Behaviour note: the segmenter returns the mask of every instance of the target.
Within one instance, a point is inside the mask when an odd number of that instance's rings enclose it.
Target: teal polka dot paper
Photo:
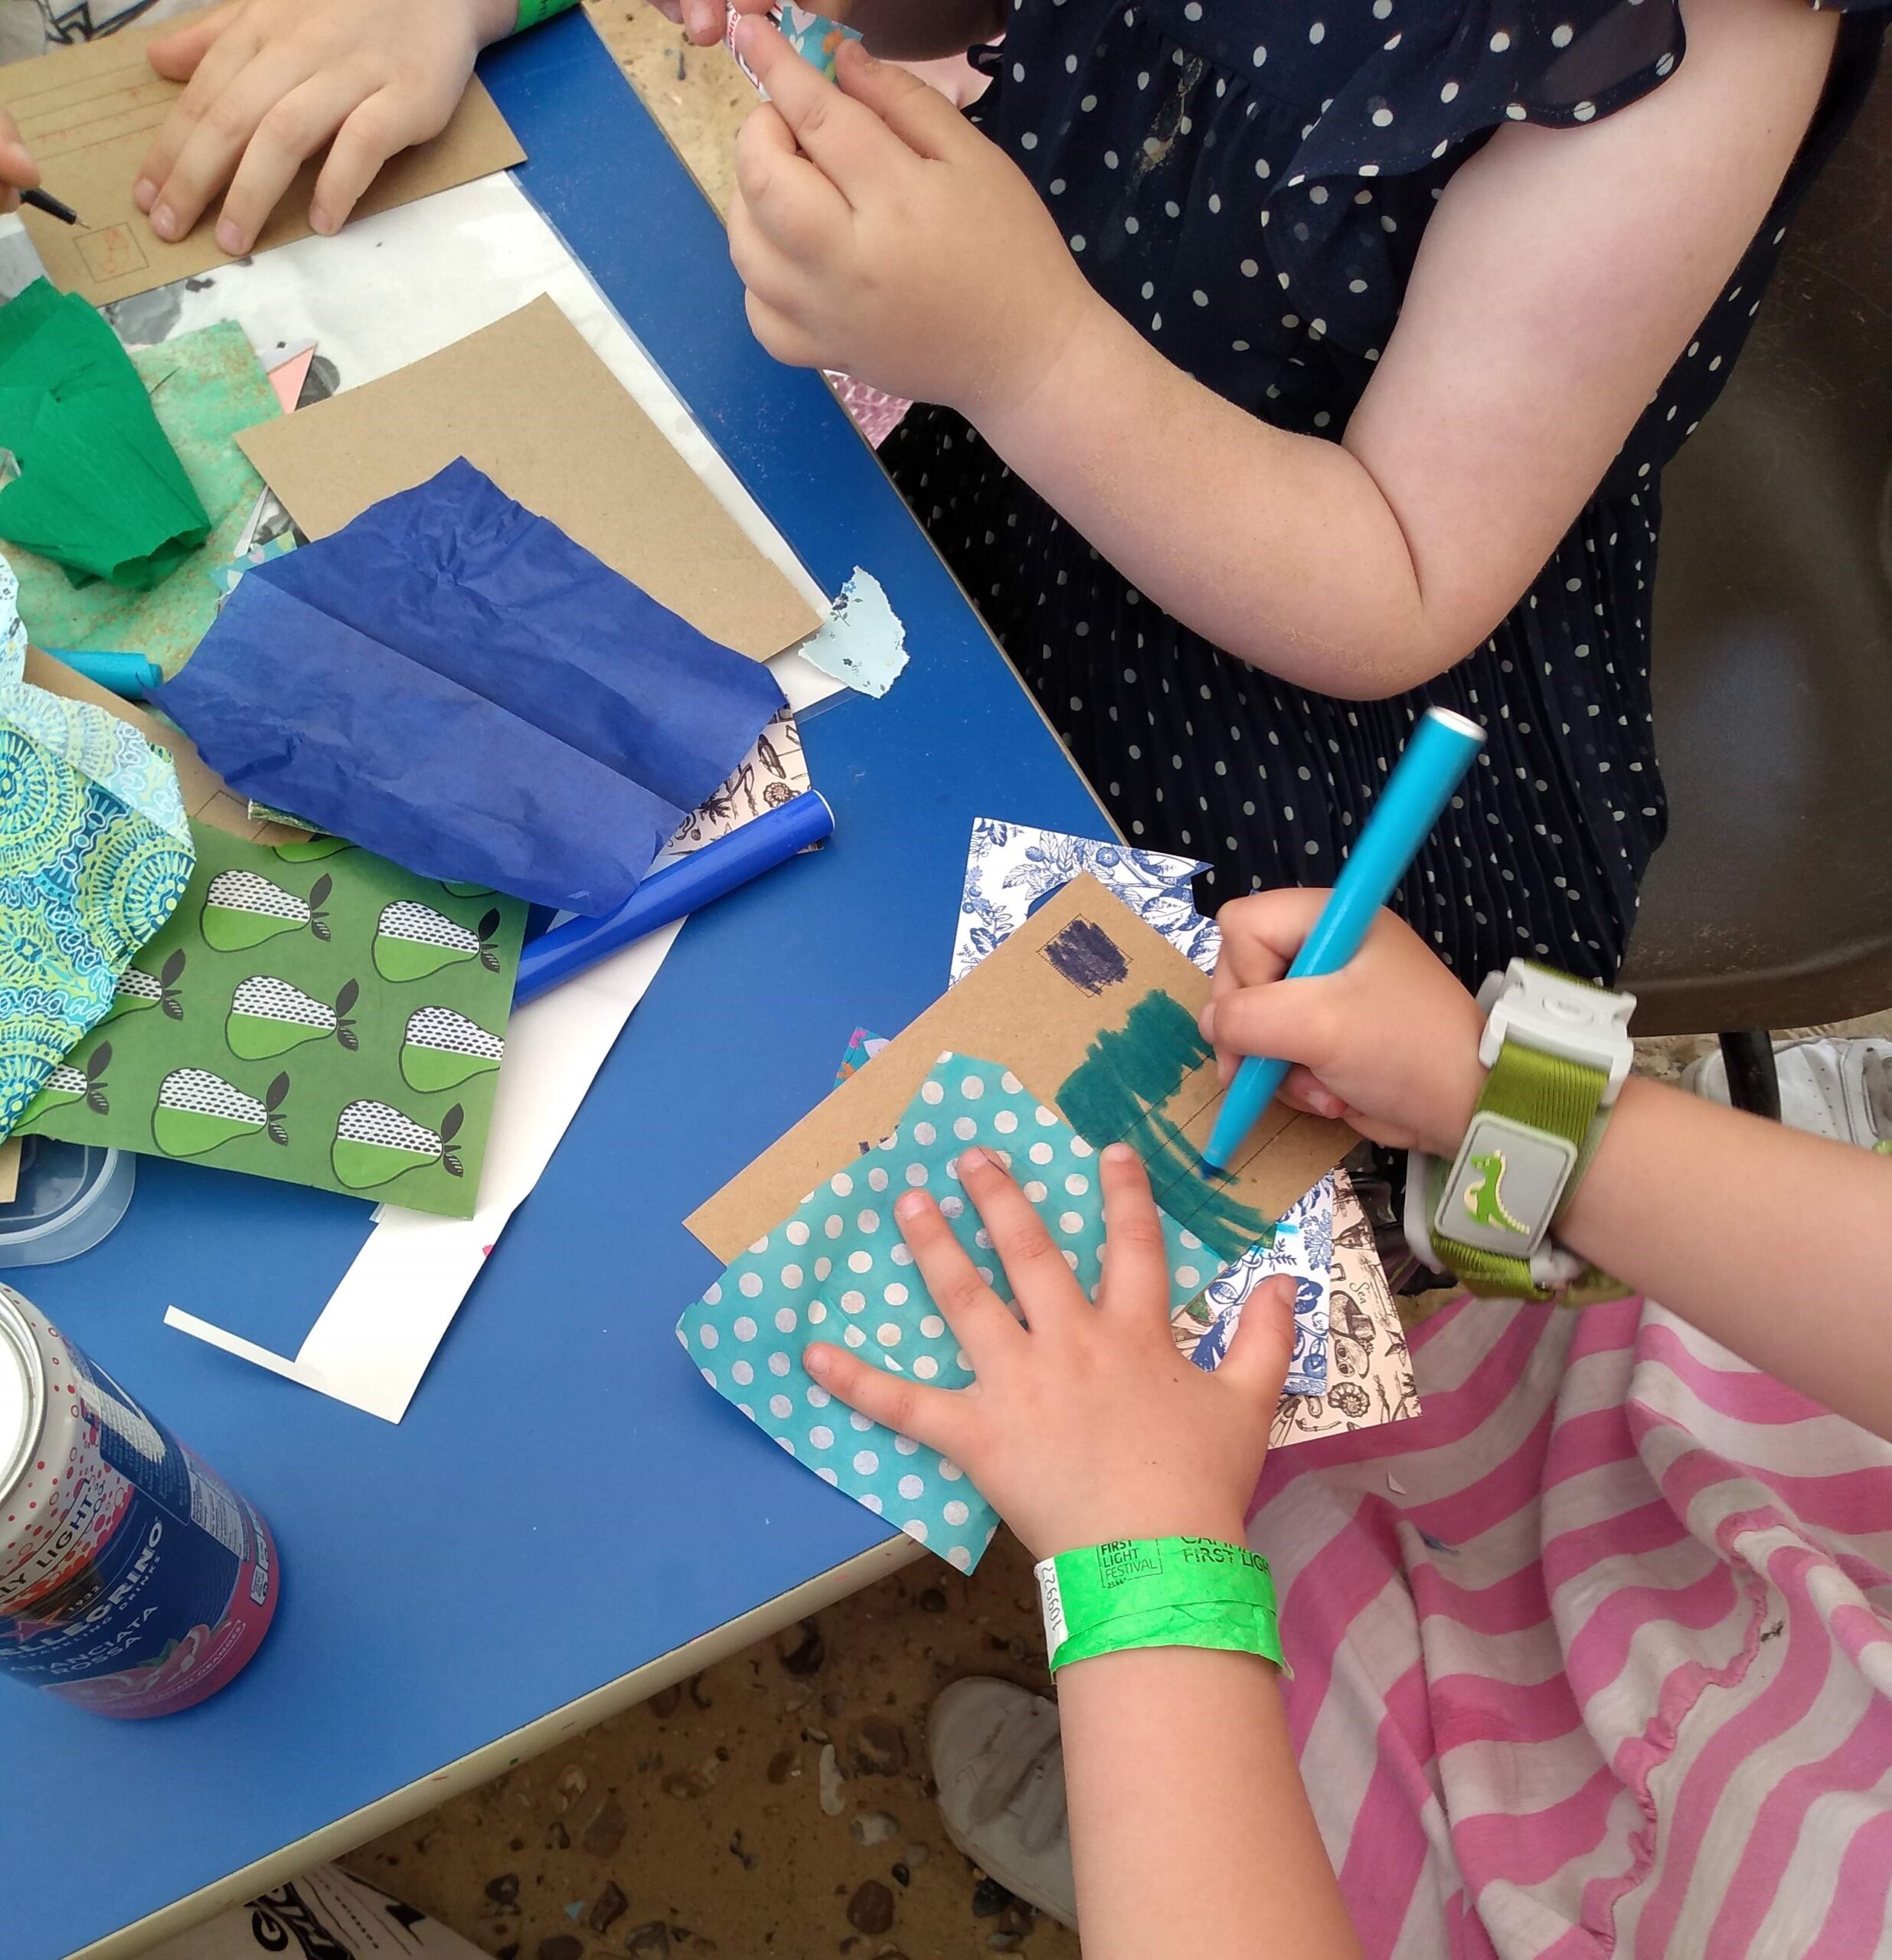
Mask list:
[[[836,1403],[801,1365],[804,1345],[816,1338],[846,1346],[880,1367],[938,1388],[961,1388],[972,1379],[969,1364],[926,1289],[900,1235],[892,1207],[905,1190],[924,1188],[936,1197],[959,1241],[1003,1299],[1012,1295],[988,1236],[959,1189],[956,1159],[968,1146],[980,1145],[1005,1158],[1087,1293],[1094,1293],[1101,1269],[1103,1207],[1094,1149],[1002,1066],[949,1054],[941,1056],[892,1135],[810,1194],[784,1223],[749,1248],[681,1318],[678,1336],[707,1381],[804,1465],[966,1572],[975,1566],[996,1527],[997,1515],[952,1461]],[[1220,1276],[1223,1263],[1195,1236],[1164,1217],[1174,1312]]]

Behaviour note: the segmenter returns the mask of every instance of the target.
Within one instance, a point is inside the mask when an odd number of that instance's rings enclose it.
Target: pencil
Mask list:
[[[79,223],[78,214],[73,208],[41,189],[29,188],[21,192],[21,203],[41,211],[67,225],[74,225]]]

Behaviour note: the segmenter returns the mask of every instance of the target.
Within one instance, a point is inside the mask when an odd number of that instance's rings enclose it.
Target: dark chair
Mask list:
[[[1848,1018],[1892,1007],[1892,80],[1882,80],[1805,202],[1746,352],[1723,399],[1667,472],[1652,629],[1657,733],[1672,808],[1671,831],[1649,871],[1622,979],[1640,1001],[1634,1031],[1644,1034],[1720,1032],[1737,1104],[1778,1116],[1769,1029]]]

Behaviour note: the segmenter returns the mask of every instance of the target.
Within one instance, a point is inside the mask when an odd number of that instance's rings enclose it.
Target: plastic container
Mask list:
[[[0,1205],[0,1269],[57,1263],[77,1256],[101,1241],[118,1224],[129,1203],[135,1182],[135,1159],[131,1153],[34,1137],[21,1138],[21,1161],[15,1200]]]

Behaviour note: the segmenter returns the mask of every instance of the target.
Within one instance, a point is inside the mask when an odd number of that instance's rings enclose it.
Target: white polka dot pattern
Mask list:
[[[850,1412],[848,1446],[837,1442],[831,1398],[809,1377],[800,1358],[811,1327],[882,1369],[942,1389],[962,1388],[972,1378],[956,1341],[902,1245],[891,1204],[907,1188],[925,1189],[939,1199],[959,1243],[992,1274],[994,1289],[1008,1302],[1011,1292],[971,1206],[959,1200],[952,1170],[959,1152],[975,1142],[1027,1168],[1027,1152],[1016,1148],[1022,1130],[1036,1174],[1025,1187],[1087,1293],[1094,1290],[1101,1273],[1102,1206],[1092,1148],[1002,1066],[949,1054],[934,1067],[893,1137],[811,1194],[791,1219],[743,1253],[679,1321],[678,1338],[711,1383],[804,1465],[966,1571],[973,1568],[996,1527],[996,1513],[933,1452]],[[1217,1276],[1214,1255],[1165,1217],[1173,1314]],[[832,1263],[795,1259],[794,1249],[817,1240],[833,1244]],[[760,1403],[747,1396],[760,1373],[771,1389]]]

